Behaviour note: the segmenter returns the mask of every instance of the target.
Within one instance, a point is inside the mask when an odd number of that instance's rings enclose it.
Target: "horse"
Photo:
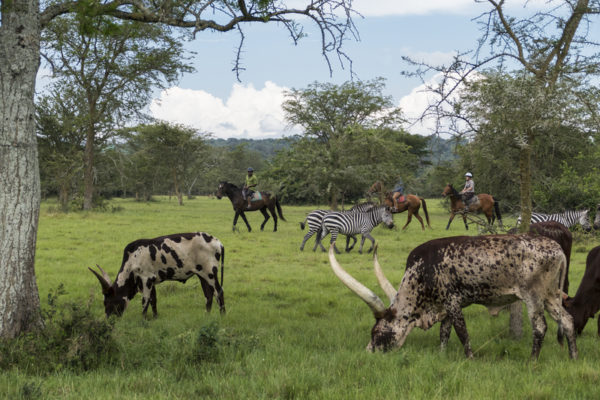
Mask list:
[[[233,206],[235,213],[232,230],[235,231],[238,217],[241,216],[247,227],[249,232],[253,231],[245,215],[245,211],[253,211],[260,210],[264,217],[264,221],[261,225],[261,231],[263,231],[265,225],[270,218],[268,209],[274,220],[274,232],[277,232],[277,220],[278,222],[277,212],[282,220],[286,221],[283,215],[279,201],[276,195],[272,195],[268,192],[260,192],[261,200],[251,200],[251,208],[247,208],[247,202],[242,195],[242,189],[231,183],[224,181],[220,182],[215,196],[220,200],[225,194],[229,199]]]
[[[421,222],[422,230],[425,230],[423,220],[419,214],[419,210],[422,204],[428,227],[431,228],[425,199],[411,194],[405,195],[406,201],[402,202],[394,201],[392,192],[386,192],[384,204],[391,207],[393,213],[401,213],[408,210],[408,215],[406,224],[404,225],[402,229],[406,229],[411,220],[413,215]]]
[[[374,182],[366,193],[367,198],[370,200],[372,195],[376,193],[378,193],[380,204],[383,204],[384,200],[383,195],[384,197],[384,191],[383,187],[384,187],[383,183],[381,181],[378,181]]]
[[[487,219],[489,225],[492,225],[497,217],[499,226],[502,227],[501,215],[499,209],[498,202],[492,195],[482,193],[475,196],[476,201],[473,201],[470,205],[468,211],[478,213],[483,212]],[[466,215],[464,211],[465,206],[459,193],[449,182],[442,192],[442,197],[449,196],[451,204],[450,207],[451,214],[446,229],[448,230],[452,221],[457,213],[462,213],[463,220],[466,228],[468,230]]]

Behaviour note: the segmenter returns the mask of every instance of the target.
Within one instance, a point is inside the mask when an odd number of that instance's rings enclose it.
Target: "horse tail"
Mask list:
[[[282,210],[279,202],[278,197],[279,196],[275,195],[275,203],[279,217],[280,218],[284,221],[287,221],[284,217],[282,213]],[[304,229],[303,226],[302,229]]]
[[[496,217],[498,220],[499,227],[502,228],[502,219],[499,208],[499,203],[493,196],[492,198],[494,201],[494,212],[495,210]]]
[[[431,228],[430,221],[427,209],[426,202],[424,198],[421,197],[419,198],[423,206],[423,210],[426,217],[426,220],[429,227]]]

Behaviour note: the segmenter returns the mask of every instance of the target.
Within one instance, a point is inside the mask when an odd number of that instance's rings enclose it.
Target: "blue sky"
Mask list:
[[[245,28],[245,43],[242,61],[244,69],[239,83],[232,69],[239,38],[237,32],[221,33],[200,32],[195,41],[187,44],[186,48],[197,53],[192,60],[197,72],[183,77],[177,86],[158,93],[150,109],[155,117],[192,126],[203,132],[210,132],[216,137],[264,138],[284,136],[299,132],[299,128],[287,126],[281,108],[285,90],[292,88],[301,89],[313,82],[343,83],[351,78],[348,64],[341,66],[336,56],[331,55],[332,75],[321,53],[320,38],[312,24],[305,24],[308,35],[295,47],[283,27],[272,24],[247,24]],[[344,49],[353,62],[353,69],[358,79],[367,80],[383,76],[386,80],[386,95],[392,96],[394,103],[401,106],[408,115],[415,115],[425,99],[418,92],[419,81],[402,77],[401,72],[409,67],[401,60],[402,55],[442,62],[450,60],[455,52],[474,48],[479,34],[477,24],[472,20],[484,10],[472,0],[422,0],[418,2],[403,2],[399,0],[358,0],[353,3],[365,18],[354,18],[361,40],[346,42]]]

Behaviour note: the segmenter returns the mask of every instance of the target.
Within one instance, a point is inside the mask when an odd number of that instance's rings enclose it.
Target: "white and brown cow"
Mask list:
[[[465,355],[470,359],[473,355],[463,315],[462,308],[474,303],[494,307],[509,304],[519,299],[525,302],[533,329],[532,359],[538,357],[547,327],[544,316],[544,308],[558,322],[560,331],[566,334],[571,358],[577,358],[577,352],[572,318],[562,306],[560,288],[565,272],[565,256],[561,248],[555,241],[542,236],[528,234],[522,235],[463,236],[436,239],[420,245],[409,254],[403,279],[397,292],[383,274],[375,254],[374,261],[375,273],[391,304],[387,309],[379,297],[344,271],[335,258],[334,251],[330,247],[329,256],[332,269],[341,281],[366,302],[373,312],[376,320],[367,349],[373,351],[401,347],[412,329],[418,327],[425,330],[441,320],[440,336],[442,348],[446,346],[452,325],[464,347]]]
[[[224,248],[221,242],[215,237],[203,232],[174,234],[150,239],[140,239],[130,243],[125,247],[121,267],[116,278],[112,283],[107,273],[97,265],[100,274],[89,268],[96,276],[100,282],[104,296],[105,310],[107,317],[113,314],[119,315],[123,313],[129,302],[138,292],[142,292],[142,301],[144,317],[150,304],[155,317],[157,313],[155,284],[169,280],[178,281],[185,283],[191,276],[197,276],[200,280],[206,300],[206,310],[210,312],[215,291],[221,313],[225,313],[224,295],[223,290]],[[221,263],[221,281],[219,284],[218,275],[219,263]]]

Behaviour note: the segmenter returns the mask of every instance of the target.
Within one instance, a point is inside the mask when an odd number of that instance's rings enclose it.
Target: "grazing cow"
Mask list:
[[[578,335],[582,332],[589,318],[594,318],[594,316],[600,309],[600,245],[589,251],[586,261],[586,270],[574,298],[568,297],[565,301],[565,307],[569,313],[573,316],[575,330]],[[600,337],[600,317],[598,320],[598,334]]]
[[[475,303],[493,307],[509,304],[519,299],[525,301],[533,329],[532,359],[538,357],[547,327],[544,316],[544,307],[558,323],[560,331],[566,334],[571,358],[577,358],[577,352],[572,318],[562,306],[559,285],[564,277],[566,260],[563,251],[556,242],[546,237],[531,235],[459,236],[432,240],[415,248],[408,256],[405,273],[397,293],[381,271],[375,250],[374,267],[378,280],[392,304],[387,309],[379,297],[344,271],[337,261],[332,246],[329,252],[330,263],[334,272],[342,282],[366,302],[373,312],[376,320],[367,349],[371,351],[401,347],[409,333],[416,326],[425,330],[441,320],[440,338],[442,349],[446,346],[452,325],[464,347],[465,355],[471,359],[473,355],[463,315],[462,308]]]
[[[566,270],[564,282],[562,288],[563,292],[568,293],[569,285],[569,280],[568,278],[569,272],[571,251],[572,247],[572,235],[568,228],[561,223],[554,221],[547,221],[543,222],[532,223],[529,228],[529,232],[533,232],[550,238],[556,241],[561,247],[566,257]],[[517,234],[519,229],[513,228],[507,233],[512,234]]]
[[[224,247],[218,239],[204,232],[175,234],[149,239],[140,239],[128,244],[125,248],[121,267],[116,278],[112,283],[107,273],[97,265],[100,274],[90,268],[101,284],[104,297],[105,312],[107,317],[113,314],[120,316],[137,292],[142,292],[143,315],[145,316],[149,305],[152,306],[153,315],[157,316],[156,293],[155,285],[163,281],[172,280],[184,283],[192,276],[197,276],[200,280],[206,300],[206,310],[210,312],[215,291],[221,313],[225,313],[224,295],[222,287],[223,281],[224,259]],[[218,266],[221,261],[221,283],[218,279]]]

